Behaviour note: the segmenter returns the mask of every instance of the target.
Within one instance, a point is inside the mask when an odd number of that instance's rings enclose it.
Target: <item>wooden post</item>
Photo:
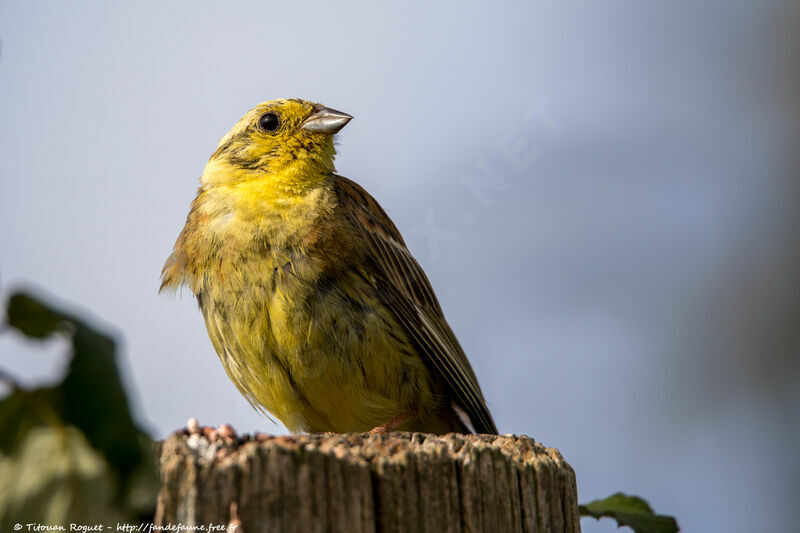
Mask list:
[[[155,524],[237,526],[238,533],[329,532],[365,533],[382,532],[580,532],[575,474],[557,450],[540,445],[528,437],[450,434],[442,436],[415,433],[365,434],[238,437],[207,432],[173,435],[161,446],[160,473],[163,484],[159,497]]]

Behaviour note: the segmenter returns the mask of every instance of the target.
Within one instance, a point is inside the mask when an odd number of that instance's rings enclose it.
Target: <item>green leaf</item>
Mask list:
[[[581,516],[590,516],[599,520],[602,517],[609,517],[615,519],[620,527],[627,526],[637,533],[675,533],[679,530],[676,520],[670,516],[655,514],[649,504],[642,498],[635,496],[629,496],[622,493],[617,493],[607,498],[593,501],[587,504],[578,506]]]
[[[130,517],[114,501],[114,488],[116,477],[108,464],[96,450],[91,447],[81,432],[70,426],[41,426],[30,431],[12,456],[0,456],[0,470],[3,474],[0,478],[0,531],[12,531],[15,523],[36,523],[48,525],[112,523],[125,520]]]
[[[59,313],[51,309],[30,295],[20,292],[11,296],[7,305],[7,316],[8,324],[31,338],[43,339],[62,328],[64,317]]]
[[[7,397],[0,400],[0,428],[4,428],[0,432],[0,455],[9,455],[13,453],[19,443],[23,442],[28,432],[38,426],[59,421],[59,416],[54,410],[54,406],[59,402],[60,392],[57,388],[42,388],[30,391],[15,389]]]
[[[75,316],[52,307],[30,294],[19,292],[10,297],[7,308],[8,324],[30,337],[42,339],[59,330],[71,335],[72,357],[66,374],[61,384],[51,389],[14,390],[10,396],[0,401],[0,452],[8,454],[18,446],[32,429],[42,425],[70,425],[80,430],[90,445],[105,458],[119,482],[116,497],[123,498],[130,492],[132,476],[142,479],[149,477],[138,473],[142,464],[151,470],[152,462],[146,436],[134,423],[115,359],[115,343],[111,337],[91,327]]]
[[[115,345],[111,338],[94,330],[79,322],[73,322],[75,328],[73,336],[73,357],[62,385],[64,420],[82,430],[92,445],[104,455],[120,474],[123,482],[144,457],[138,440],[139,430],[134,424],[115,360]]]

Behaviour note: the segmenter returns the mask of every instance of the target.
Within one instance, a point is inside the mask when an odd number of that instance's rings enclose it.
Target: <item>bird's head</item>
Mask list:
[[[279,99],[259,104],[242,117],[239,121],[220,141],[203,176],[203,183],[212,184],[238,182],[260,177],[269,174],[291,182],[305,175],[328,174],[334,171],[333,161],[335,154],[333,136],[338,132],[353,118],[349,115],[312,102],[298,99]]]

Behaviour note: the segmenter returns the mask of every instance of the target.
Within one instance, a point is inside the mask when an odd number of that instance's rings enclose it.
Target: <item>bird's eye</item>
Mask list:
[[[258,124],[261,129],[268,132],[274,132],[279,128],[280,124],[280,120],[278,116],[274,113],[266,113],[260,117]]]

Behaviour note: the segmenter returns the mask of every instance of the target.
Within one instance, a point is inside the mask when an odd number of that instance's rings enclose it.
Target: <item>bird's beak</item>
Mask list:
[[[301,126],[304,130],[315,132],[334,134],[338,132],[353,118],[351,115],[329,108],[317,105],[311,115],[307,117]]]

